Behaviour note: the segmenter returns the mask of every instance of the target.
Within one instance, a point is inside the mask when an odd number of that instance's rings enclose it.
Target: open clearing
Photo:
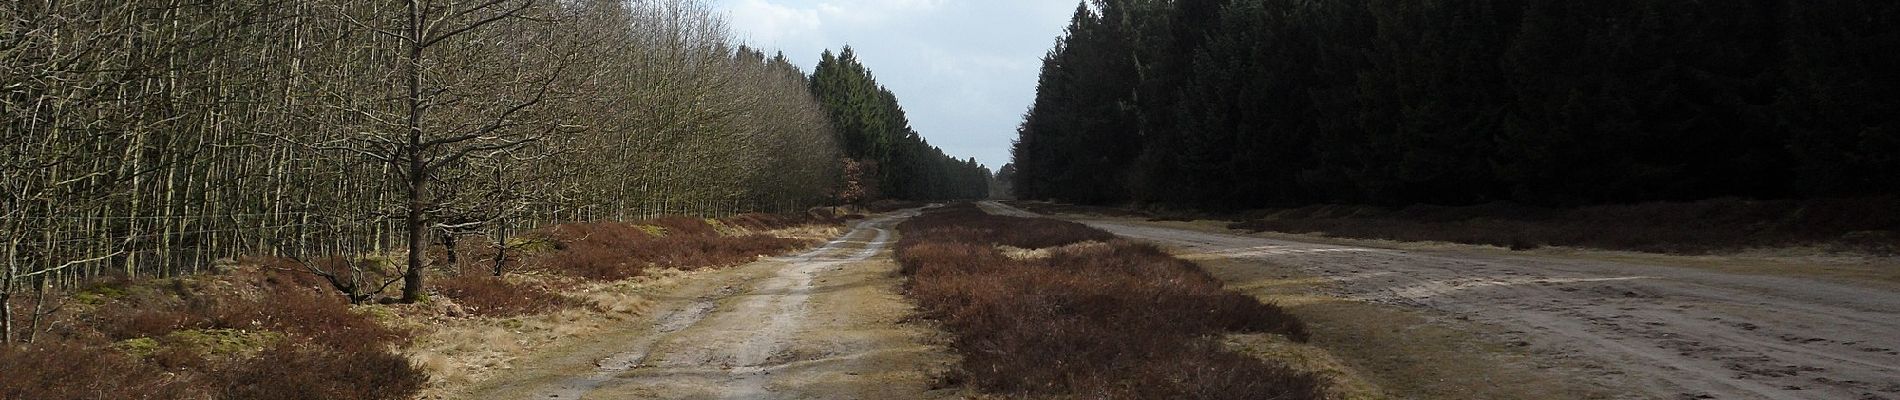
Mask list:
[[[1397,354],[1394,361],[1342,350],[1351,365],[1370,371],[1389,393],[1403,397],[1448,398],[1538,398],[1538,379],[1569,377],[1549,384],[1581,383],[1585,388],[1545,394],[1541,397],[1602,397],[1638,399],[1900,399],[1900,293],[1881,283],[1862,284],[1770,274],[1735,273],[1685,262],[1683,267],[1667,265],[1670,257],[1644,257],[1642,263],[1571,257],[1545,257],[1450,247],[1430,249],[1395,249],[1322,244],[1186,229],[1123,219],[1081,219],[1084,223],[1127,237],[1168,245],[1209,265],[1209,270],[1239,290],[1280,297],[1307,287],[1315,305],[1338,308],[1337,299],[1355,303],[1346,309],[1397,316],[1387,327],[1359,321],[1356,333],[1389,339],[1469,337],[1463,348],[1432,342],[1438,349],[1400,349],[1396,351],[1481,352],[1491,354]],[[1442,378],[1476,380],[1453,388],[1414,376],[1389,376],[1465,370],[1532,369],[1534,373],[1514,377],[1511,370]],[[999,214],[1031,214],[988,201],[982,206]],[[1446,361],[1450,364],[1395,366],[1391,363]],[[1315,331],[1316,340],[1328,340],[1328,330]],[[1497,364],[1467,365],[1489,359]]]
[[[843,236],[807,253],[763,260],[694,280],[660,296],[653,315],[630,322],[626,327],[576,345],[546,352],[481,387],[453,397],[473,399],[607,399],[630,398],[726,399],[828,399],[939,398],[960,395],[955,389],[938,389],[940,377],[956,362],[940,345],[934,329],[906,320],[914,311],[897,290],[901,281],[888,255],[896,223],[916,213],[909,210],[859,222]]]

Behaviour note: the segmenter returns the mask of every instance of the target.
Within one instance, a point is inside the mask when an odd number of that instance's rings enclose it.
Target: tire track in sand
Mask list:
[[[888,274],[854,270],[887,268],[891,262],[880,257],[894,241],[894,225],[917,213],[913,210],[857,222],[849,233],[814,250],[793,256],[768,259],[748,266],[758,276],[702,296],[653,321],[653,333],[625,345],[624,350],[600,360],[591,374],[569,378],[535,392],[532,399],[623,398],[765,399],[780,398],[879,398],[905,392],[901,397],[928,397],[933,371],[949,365],[940,348],[924,343],[929,332],[895,323],[909,312]],[[891,370],[897,364],[909,370]]]
[[[1505,332],[1492,340],[1526,347],[1531,353],[1628,399],[1900,399],[1900,316],[1900,293],[1884,288],[1778,276],[1734,274],[1694,268],[1468,251],[1415,251],[1317,244],[1178,229],[1118,220],[1078,220],[1125,237],[1158,243],[1198,254],[1295,267],[1330,281],[1337,297],[1423,310],[1500,327]],[[983,206],[1011,215],[1035,215],[994,202]]]

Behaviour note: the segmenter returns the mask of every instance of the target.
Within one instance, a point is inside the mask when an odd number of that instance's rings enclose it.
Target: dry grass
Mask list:
[[[1004,256],[1012,260],[1020,261],[1043,260],[1050,258],[1058,251],[1088,251],[1108,247],[1108,243],[1096,241],[1085,241],[1054,247],[1033,249],[1002,245],[995,246]]]
[[[1260,262],[1213,257],[1188,256],[1205,267],[1210,274],[1229,283],[1229,287],[1280,305],[1306,323],[1314,339],[1304,344],[1277,344],[1270,340],[1230,338],[1231,345],[1250,353],[1291,362],[1297,369],[1337,378],[1335,392],[1344,398],[1473,399],[1597,399],[1611,396],[1566,378],[1551,365],[1541,365],[1521,349],[1484,339],[1489,328],[1469,323],[1433,319],[1409,310],[1330,296],[1324,280],[1314,278],[1296,268]]]
[[[425,321],[432,328],[420,334],[404,352],[428,372],[432,382],[423,393],[423,398],[436,398],[486,380],[515,366],[521,358],[578,340],[583,340],[608,332],[651,311],[657,301],[652,295],[714,271],[706,270],[669,270],[652,270],[632,279],[610,282],[582,282],[568,289],[568,296],[583,306],[536,314],[497,318],[444,318]]]
[[[1152,246],[1117,240],[1105,232],[1063,221],[992,216],[965,204],[921,215],[899,226],[904,233],[896,256],[911,280],[908,292],[955,337],[951,346],[964,356],[960,379],[985,392],[1013,395],[1146,399],[1151,398],[1321,398],[1322,382],[1313,376],[1227,350],[1215,337],[1225,333],[1273,333],[1301,342],[1308,336],[1301,322],[1279,308],[1221,288],[1221,284],[1191,263],[1176,259]],[[1046,258],[1010,259],[997,246],[1042,249],[1098,240],[1108,244],[1050,249]]]

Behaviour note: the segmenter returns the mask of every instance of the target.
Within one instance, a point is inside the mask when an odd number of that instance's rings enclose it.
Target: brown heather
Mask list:
[[[1302,342],[1307,335],[1301,322],[1281,309],[1226,290],[1194,264],[1175,258],[1152,246],[1113,239],[1112,235],[1073,222],[989,215],[965,204],[927,213],[899,226],[904,234],[896,255],[911,280],[907,291],[954,336],[953,346],[964,358],[959,378],[985,392],[1011,395],[1130,399],[1188,398],[1203,399],[1318,399],[1322,384],[1317,378],[1226,350],[1212,338],[1224,333],[1277,333]],[[997,245],[1027,248],[1051,248],[1050,258],[1015,260],[1004,256]],[[1089,241],[1105,241],[1107,246],[1065,246]]]
[[[292,259],[256,257],[239,260],[242,267],[224,274],[140,281],[110,280],[52,297],[59,303],[33,344],[0,344],[0,400],[82,399],[406,399],[414,397],[428,380],[424,371],[392,351],[412,334],[388,327],[369,312],[355,310],[323,280]],[[651,267],[694,269],[734,265],[800,247],[803,241],[756,234],[728,236],[706,219],[666,217],[630,223],[606,222],[564,224],[525,235],[541,243],[510,251],[509,270],[525,269],[586,280],[616,280],[636,276]],[[430,280],[437,296],[448,297],[475,316],[502,317],[549,312],[582,304],[561,294],[562,285],[491,276],[493,246],[463,245],[453,272]],[[836,223],[836,219],[748,214],[717,221],[725,227],[761,231],[815,223]],[[341,271],[338,260],[316,260],[316,265]],[[15,310],[32,309],[25,296],[16,298]]]

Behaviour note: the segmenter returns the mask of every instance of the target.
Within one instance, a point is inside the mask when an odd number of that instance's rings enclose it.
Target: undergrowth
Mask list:
[[[0,343],[0,400],[85,399],[408,399],[416,396],[430,379],[423,370],[396,351],[417,333],[394,327],[392,312],[436,319],[430,306],[375,305],[353,306],[324,279],[312,274],[301,262],[285,258],[248,257],[218,274],[138,281],[109,280],[49,297],[48,315],[30,343]],[[786,217],[766,214],[745,214],[718,220],[668,216],[645,221],[571,223],[526,233],[503,248],[463,242],[456,265],[441,264],[429,269],[432,298],[445,298],[473,317],[507,317],[551,312],[584,304],[562,293],[585,281],[611,281],[637,276],[649,268],[695,269],[735,265],[802,246],[804,241],[771,236],[763,232],[809,224],[836,224],[839,219],[829,216]],[[369,262],[372,276],[393,276],[395,266]],[[314,264],[332,271],[347,270],[341,259],[321,259]],[[506,251],[503,268],[510,276],[493,276],[495,252]],[[32,310],[28,296],[15,297],[14,310]],[[439,247],[429,250],[438,261],[448,252]]]
[[[31,344],[0,344],[0,399],[406,399],[418,392],[427,378],[422,371],[391,351],[409,333],[379,324],[373,317],[357,311],[310,274],[262,265],[232,273],[138,282],[103,282],[86,289],[61,306]]]
[[[1204,399],[1305,399],[1321,397],[1320,379],[1224,349],[1214,338],[1223,333],[1273,333],[1304,342],[1307,334],[1300,321],[1277,306],[1263,304],[1252,297],[1224,290],[1219,282],[1193,264],[1172,257],[1154,246],[1118,240],[1105,232],[1067,221],[993,216],[965,203],[930,212],[899,225],[905,237],[898,243],[897,258],[910,280],[906,291],[923,306],[927,317],[939,320],[954,337],[952,346],[964,357],[959,378],[984,392],[1008,395],[1127,399],[1189,398]],[[1047,258],[1011,259],[998,246],[1051,249]]]
[[[734,265],[752,261],[762,255],[775,254],[803,246],[804,241],[756,233],[726,235],[706,220],[682,217],[670,217],[634,223],[616,222],[571,223],[559,225],[535,234],[554,245],[554,250],[532,256],[528,262],[529,268],[553,274],[608,281],[634,277],[651,268],[693,269]],[[733,221],[737,224],[767,229],[778,224],[757,216],[743,216]],[[660,235],[654,235],[648,227],[659,227]]]

